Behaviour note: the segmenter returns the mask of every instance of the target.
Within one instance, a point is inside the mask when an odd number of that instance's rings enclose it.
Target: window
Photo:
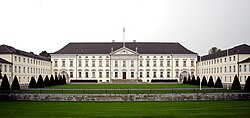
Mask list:
[[[241,65],[239,65],[239,72],[241,72]]]
[[[222,73],[222,67],[220,67],[220,73]]]
[[[25,63],[25,58],[23,58],[23,63]]]
[[[126,67],[126,61],[123,61],[123,67]]]
[[[78,77],[81,78],[82,78],[82,72],[78,72]]]
[[[15,61],[17,61],[17,56],[15,56]]]
[[[229,61],[231,61],[231,57],[229,57]]]
[[[186,60],[183,60],[183,67],[186,67]]]
[[[92,60],[92,67],[95,67],[95,60]]]
[[[134,72],[131,72],[131,78],[134,78]]]
[[[233,57],[233,61],[237,60],[236,59],[234,55]]]
[[[9,72],[12,72],[12,66],[10,64],[9,68]]]
[[[236,68],[235,70],[235,66],[233,66],[233,72],[235,72]]]
[[[17,66],[15,66],[15,73],[17,73]],[[1,68],[0,67],[0,69],[1,69]]]
[[[2,72],[2,65],[0,63],[0,72]]]
[[[224,62],[228,61],[226,60],[228,59],[224,58]]]
[[[160,77],[163,78],[163,72],[160,72]]]
[[[115,65],[113,66],[118,67],[118,61],[115,61]]]
[[[21,62],[21,57],[19,57],[19,62]]]
[[[170,73],[171,72],[167,71],[167,78],[170,78]]]
[[[225,65],[224,69],[224,73],[225,73],[227,72],[226,68],[227,69]]]
[[[168,60],[167,63],[167,67],[170,67],[170,60]]]
[[[244,72],[246,72],[247,68],[245,64],[244,67]]]
[[[102,60],[99,60],[99,67],[102,67]]]
[[[249,73],[250,71],[250,63],[249,65]]]
[[[195,61],[191,60],[191,67],[194,67],[194,62]]]
[[[29,63],[29,59],[27,59],[27,63]]]
[[[150,65],[150,61],[148,59],[146,62],[146,66],[149,67]]]
[[[156,67],[156,60],[153,61],[153,66]]]
[[[176,67],[180,66],[179,65],[179,61],[177,59],[176,61]]]
[[[73,78],[73,72],[70,72],[70,78]]]
[[[135,61],[131,60],[131,67],[134,67],[134,62]]]
[[[118,78],[118,72],[115,72],[115,78]]]
[[[99,72],[99,78],[102,78],[102,72]]]
[[[220,63],[222,63],[222,59],[220,59]]]
[[[160,67],[163,67],[163,61],[161,59],[160,63]]]
[[[62,67],[65,67],[65,61],[63,59],[62,63]]]
[[[229,66],[229,72],[231,72],[231,66]]]
[[[143,63],[142,59],[141,61],[140,59],[140,65],[139,63],[140,67],[142,67]]]
[[[82,61],[80,60],[78,60],[78,67],[82,67]]]
[[[94,71],[92,71],[92,78],[95,78],[96,76]]]
[[[7,65],[4,65],[4,71],[7,72]]]
[[[73,67],[73,60],[70,60],[70,67]]]
[[[176,78],[180,77],[179,76],[179,71],[176,71]]]
[[[85,67],[88,67],[88,60],[85,60]]]
[[[27,73],[29,73],[29,66],[27,69]]]
[[[150,76],[150,72],[147,72],[146,75],[147,78],[151,77]]]
[[[140,78],[144,77],[143,76],[143,72],[138,73],[140,74]]]
[[[19,65],[19,73],[21,73],[21,67]]]
[[[54,61],[54,66],[57,67],[58,65],[58,61]]]
[[[89,73],[87,72],[85,72],[85,78],[89,78]]]
[[[153,77],[156,78],[156,72],[153,72]]]
[[[110,61],[106,60],[106,67],[109,67],[109,62]]]
[[[106,78],[109,78],[109,72],[106,72]]]

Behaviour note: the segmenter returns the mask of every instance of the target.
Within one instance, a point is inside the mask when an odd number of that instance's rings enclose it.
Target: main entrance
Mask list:
[[[126,72],[123,72],[123,79],[126,79]]]

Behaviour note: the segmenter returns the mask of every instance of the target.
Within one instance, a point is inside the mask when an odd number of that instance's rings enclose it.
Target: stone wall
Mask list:
[[[162,94],[54,94],[28,93],[0,93],[0,100],[15,100],[36,101],[180,101],[201,100],[239,100],[250,99],[250,93],[182,93]]]

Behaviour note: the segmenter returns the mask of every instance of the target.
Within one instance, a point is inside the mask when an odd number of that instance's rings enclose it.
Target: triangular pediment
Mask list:
[[[120,48],[111,53],[111,55],[138,55],[138,53],[126,47],[121,47],[123,48]]]

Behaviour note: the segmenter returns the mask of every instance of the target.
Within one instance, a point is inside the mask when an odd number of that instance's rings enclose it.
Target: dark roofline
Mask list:
[[[50,61],[51,59],[49,58],[34,54],[33,52],[28,52],[17,49],[14,48],[14,47],[6,45],[0,45],[0,54],[14,54],[22,56],[26,56],[32,58],[38,59],[46,61]]]
[[[243,63],[249,63],[250,61],[250,57],[244,60],[239,62],[240,64]]]
[[[4,59],[0,58],[0,63],[11,64],[12,64],[12,63]]]
[[[216,53],[212,54],[205,55],[201,57],[201,61],[204,61],[217,58],[223,57],[227,56],[227,52],[228,54],[228,56],[237,54],[250,54],[250,46],[246,44],[241,44],[243,45],[239,45],[232,48],[226,49]]]

